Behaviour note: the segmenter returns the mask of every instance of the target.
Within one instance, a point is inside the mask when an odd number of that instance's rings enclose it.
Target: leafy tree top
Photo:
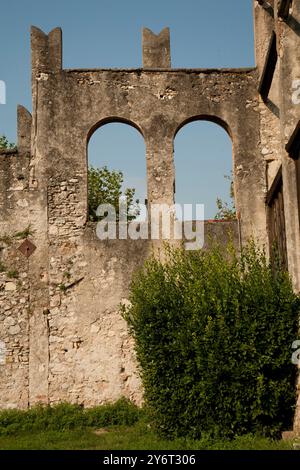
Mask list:
[[[227,175],[224,176],[224,178],[230,181],[230,202],[224,202],[221,198],[217,198],[216,203],[218,211],[216,215],[215,216],[215,220],[235,220],[237,216],[236,211],[234,196],[234,187],[232,173],[231,176]]]
[[[16,147],[14,143],[10,143],[6,137],[7,136],[2,135],[1,137],[0,135],[0,150],[5,149],[12,149]]]
[[[124,197],[127,204],[127,216],[128,220],[134,220],[139,214],[139,200],[134,200],[135,192],[135,188],[126,188],[124,192],[122,191],[122,187],[124,179],[122,171],[114,170],[109,170],[106,166],[99,168],[95,168],[91,166],[88,171],[88,195],[89,215],[90,221],[96,221],[100,219],[96,214],[98,206],[102,204],[110,204],[115,208],[116,212],[117,220],[119,219],[120,205],[120,197]]]

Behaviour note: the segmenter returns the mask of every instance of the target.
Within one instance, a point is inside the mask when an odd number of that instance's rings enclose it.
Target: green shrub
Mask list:
[[[209,252],[185,252],[181,250],[169,250],[167,261],[163,264],[154,258],[147,261],[144,267],[133,279],[129,307],[121,307],[133,334],[145,392],[145,401],[157,430],[170,437],[187,436],[199,438],[203,435],[218,437],[231,437],[248,433],[258,433],[269,436],[277,436],[281,430],[291,426],[295,402],[295,379],[296,369],[291,362],[291,345],[297,336],[297,323],[300,301],[294,293],[287,273],[281,272],[273,273],[264,255],[251,242],[239,258],[232,248],[225,249],[216,246]]]
[[[125,399],[121,399],[116,402],[117,403],[104,405],[88,409],[85,410],[84,414],[87,425],[93,427],[100,427],[114,425],[126,425],[130,426],[138,421],[142,414],[142,410],[135,405],[131,402]]]
[[[48,406],[37,406],[25,411],[17,410],[10,410],[0,411],[0,435],[9,435],[31,431],[61,431],[86,427],[100,427],[114,425],[132,425],[138,420],[142,412],[138,407],[125,398],[123,398],[114,403],[87,409],[80,406],[66,403],[59,404],[52,407]]]

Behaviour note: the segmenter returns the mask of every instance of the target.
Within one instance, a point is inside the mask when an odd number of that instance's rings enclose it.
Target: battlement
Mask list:
[[[143,68],[147,69],[150,68],[156,69],[157,68],[171,68],[170,36],[170,32],[169,28],[165,28],[157,35],[153,33],[150,29],[144,27],[143,32],[142,46],[143,50]]]
[[[31,40],[32,62],[32,68],[33,76],[36,77],[40,73],[59,72],[62,68],[62,32],[61,28],[55,28],[47,35],[40,29],[32,25],[31,30]]]

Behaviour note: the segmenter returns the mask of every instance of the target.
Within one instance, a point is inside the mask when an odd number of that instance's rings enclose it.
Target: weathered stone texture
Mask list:
[[[1,343],[0,366],[0,403],[2,407],[9,408],[24,408],[28,407],[29,363],[29,339],[28,330],[30,310],[30,301],[29,286],[27,270],[27,264],[20,252],[17,249],[20,243],[19,238],[4,236],[0,240],[1,259],[0,264],[0,339]]]
[[[266,58],[272,32],[276,34],[276,46],[278,58],[271,88],[267,99],[260,99],[261,117],[260,131],[261,135],[262,154],[266,161],[267,182],[266,189],[269,190],[277,175],[282,171],[284,202],[284,211],[288,264],[288,268],[296,291],[300,292],[300,221],[298,207],[296,172],[294,161],[286,150],[286,145],[299,121],[300,115],[300,103],[292,99],[295,92],[295,83],[298,79],[300,87],[300,50],[299,46],[300,26],[300,3],[296,1],[291,2],[291,7],[287,18],[278,18],[278,7],[281,2],[273,0],[269,2],[254,3],[256,57],[258,69],[261,75],[266,62]],[[298,402],[296,411],[294,427],[296,432],[300,433],[300,407],[299,384],[298,386]]]
[[[49,396],[51,402],[65,400],[83,403],[87,406],[117,399],[121,396],[126,396],[139,403],[142,395],[133,355],[132,341],[129,336],[126,325],[119,312],[119,305],[122,300],[127,298],[131,275],[147,256],[149,241],[132,242],[119,240],[102,242],[96,238],[94,224],[87,226],[81,238],[77,242],[65,239],[53,244],[53,252],[50,259],[50,307],[48,316],[49,322],[50,363],[49,372]]]
[[[144,27],[143,32],[143,38],[142,42],[143,54],[143,67],[152,69],[161,68],[171,68],[170,38],[170,32],[168,27],[164,29],[157,35],[150,30]]]

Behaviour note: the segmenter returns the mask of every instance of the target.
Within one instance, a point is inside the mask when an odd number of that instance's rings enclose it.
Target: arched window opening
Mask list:
[[[231,220],[236,218],[235,212],[233,180],[232,142],[227,132],[219,125],[208,121],[198,120],[184,125],[176,135],[174,149],[176,177],[175,190],[175,202],[182,208],[184,204],[192,205],[192,220],[200,219],[196,212],[196,204],[204,204],[204,220],[219,219]],[[190,220],[191,216],[189,212],[178,210],[177,219]]]
[[[119,216],[119,203],[120,195],[122,200],[127,202],[128,207],[127,214],[129,220],[138,219],[143,211],[140,205],[145,203],[147,191],[146,172],[145,145],[142,135],[131,125],[122,122],[110,122],[101,126],[94,132],[89,140],[88,147],[88,192],[89,220],[93,221],[98,220],[96,212],[100,204],[111,204],[116,208],[117,220]]]

